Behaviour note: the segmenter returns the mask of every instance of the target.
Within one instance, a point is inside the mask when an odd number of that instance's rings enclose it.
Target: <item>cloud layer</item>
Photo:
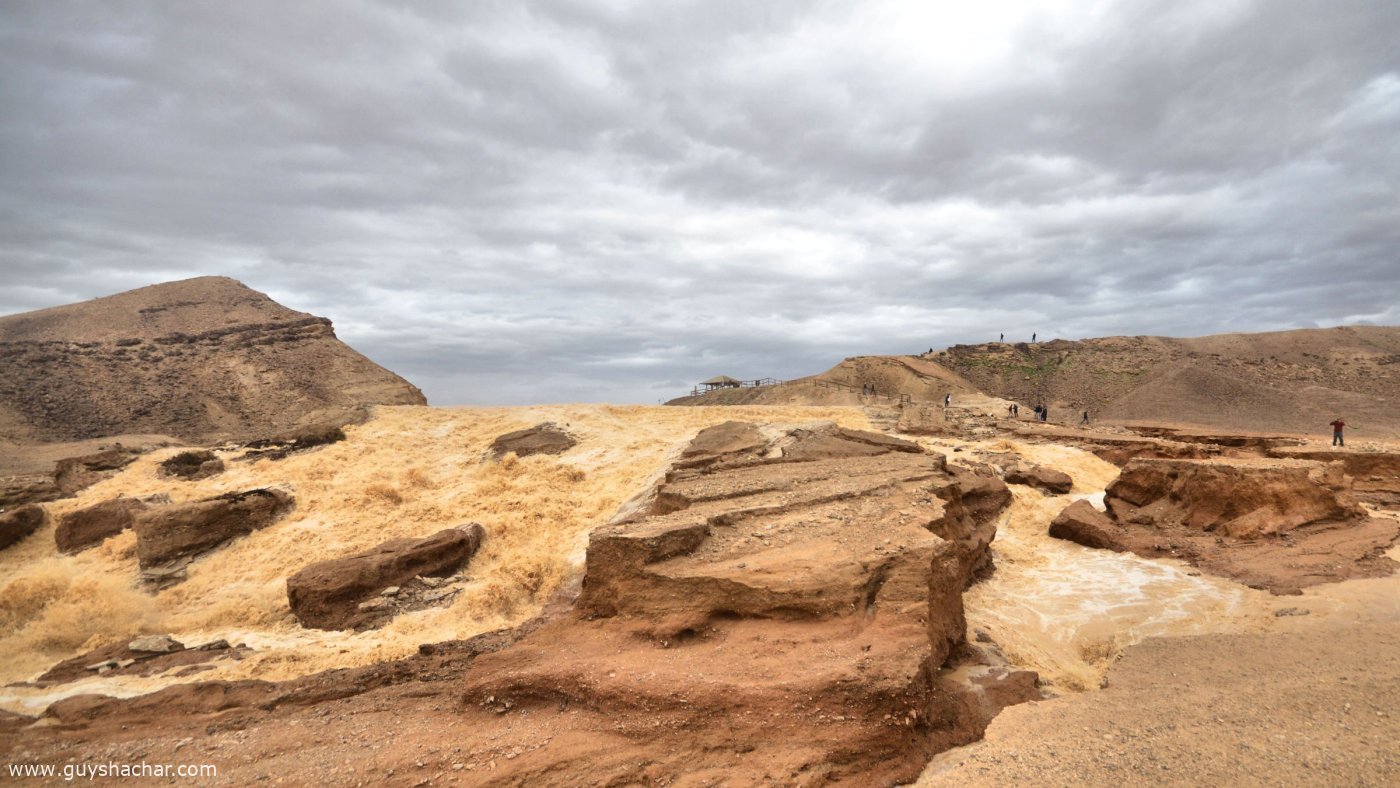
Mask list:
[[[0,314],[30,310],[204,273],[230,275],[292,307],[332,317],[342,339],[422,386],[434,404],[591,400],[655,402],[715,374],[786,377],[812,373],[854,353],[913,352],[956,342],[1120,334],[1191,335],[1400,320],[1400,6],[1389,0],[1195,0],[976,4],[773,2],[636,3],[625,0],[451,3],[128,3],[110,6],[44,1],[9,4],[0,23]]]

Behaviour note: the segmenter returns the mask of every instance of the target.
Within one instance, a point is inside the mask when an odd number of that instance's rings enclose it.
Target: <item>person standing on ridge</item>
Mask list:
[[[1033,332],[1032,339],[1033,344],[1036,340],[1036,338],[1037,334]]]
[[[1081,420],[1080,425],[1085,425],[1089,423],[1089,413],[1086,409],[1083,413]]]
[[[945,409],[951,405],[951,393],[946,393],[944,403]]]
[[[1004,342],[1004,333],[1000,333],[1002,334],[999,334],[999,342]]]
[[[1339,417],[1329,424],[1333,427],[1333,435],[1332,446],[1344,446],[1343,429],[1347,424]]]

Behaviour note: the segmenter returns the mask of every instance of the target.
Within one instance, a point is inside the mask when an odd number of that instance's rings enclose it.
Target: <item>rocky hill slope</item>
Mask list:
[[[920,356],[877,356],[850,358],[823,373],[774,386],[726,389],[675,400],[667,404],[887,404],[906,396],[916,402],[939,402],[950,392],[955,406],[980,398],[1021,402],[1027,415],[1036,403],[1050,406],[1053,421],[1075,421],[1087,409],[1095,421],[1194,425],[1235,430],[1318,433],[1339,416],[1366,438],[1400,435],[1400,334],[1400,327],[1355,326],[1252,334],[1231,334],[1185,339],[1137,336],[1035,343],[960,345]],[[862,395],[866,383],[876,386],[877,398]]]
[[[166,434],[193,441],[266,436],[310,425],[351,420],[371,404],[426,404],[419,389],[338,341],[328,319],[291,310],[234,280],[222,277],[202,277],[147,287],[95,300],[0,318],[0,440],[31,442],[77,440],[136,433]]]
[[[1119,337],[1013,345],[1000,343],[951,347],[928,358],[958,373],[987,393],[1027,403],[1042,402],[1076,414],[1087,408],[1094,417],[1115,421],[1170,421],[1247,430],[1321,432],[1338,415],[1363,431],[1394,434],[1400,427],[1400,412],[1394,406],[1400,397],[1400,327],[1357,326],[1254,334],[1229,334],[1186,339],[1155,337]]]

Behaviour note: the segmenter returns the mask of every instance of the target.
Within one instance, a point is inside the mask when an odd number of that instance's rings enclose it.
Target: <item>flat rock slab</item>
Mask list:
[[[45,509],[37,504],[27,504],[0,513],[0,549],[5,549],[31,535],[47,522],[48,515]]]
[[[251,651],[244,645],[233,647],[223,639],[188,648],[173,641],[179,647],[164,651],[136,649],[127,644],[118,644],[93,650],[56,664],[34,681],[37,686],[48,686],[80,680],[97,675],[114,676],[145,676],[209,663],[219,659],[242,659]]]
[[[513,453],[520,457],[542,454],[560,454],[577,445],[577,440],[563,429],[552,423],[547,422],[526,429],[503,434],[494,440],[489,450],[490,455],[498,459],[509,453]]]
[[[378,622],[396,609],[396,605],[387,600],[366,605],[366,601],[393,587],[392,598],[407,592],[404,586],[419,576],[434,577],[452,574],[467,562],[479,547],[484,537],[484,529],[480,524],[472,523],[443,530],[422,539],[398,539],[385,542],[368,551],[309,565],[287,579],[289,605],[303,626],[331,630],[361,628]],[[446,600],[453,592],[427,583],[419,595],[429,602]]]
[[[94,547],[111,537],[133,526],[136,514],[150,508],[148,504],[136,498],[117,498],[66,514],[60,520],[55,532],[56,547],[61,553],[71,554]]]
[[[155,507],[137,513],[133,526],[137,536],[137,555],[142,569],[148,569],[206,552],[233,538],[267,527],[292,510],[294,503],[291,494],[275,489],[256,489],[228,494],[190,503]]]

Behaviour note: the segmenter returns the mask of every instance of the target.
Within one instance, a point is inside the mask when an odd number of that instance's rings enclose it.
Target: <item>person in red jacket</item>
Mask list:
[[[1344,446],[1343,433],[1343,429],[1346,425],[1340,417],[1329,424],[1333,427],[1333,437],[1332,446]]]

